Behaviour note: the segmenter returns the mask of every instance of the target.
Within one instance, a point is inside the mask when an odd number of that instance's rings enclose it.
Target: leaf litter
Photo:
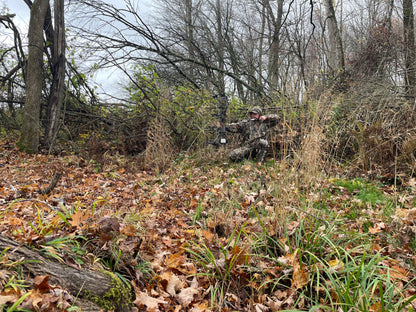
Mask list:
[[[283,179],[278,171],[253,163],[238,165],[221,164],[201,168],[192,163],[163,174],[155,174],[135,168],[110,166],[97,173],[92,165],[77,156],[56,157],[41,155],[26,155],[14,149],[4,149],[0,169],[0,233],[42,251],[71,266],[99,270],[104,267],[120,273],[132,284],[135,293],[134,306],[143,311],[277,311],[283,309],[308,309],[308,304],[300,294],[310,284],[314,270],[320,270],[320,262],[314,267],[303,262],[303,256],[308,250],[294,250],[287,238],[297,233],[303,220],[309,220],[313,216],[323,219],[331,212],[344,221],[345,230],[372,235],[372,249],[391,258],[380,261],[380,265],[384,270],[391,269],[391,278],[401,284],[414,280],[416,260],[412,247],[416,230],[414,179],[409,180],[408,189],[400,194],[385,185],[380,187],[380,191],[401,201],[389,219],[382,215],[380,204],[364,202],[356,196],[357,192],[336,184],[330,177],[321,179],[319,186],[306,191],[297,183],[280,184],[279,194],[273,193],[275,182]],[[11,305],[26,296],[19,307],[35,311],[67,311],[74,302],[74,296],[58,285],[49,285],[47,276],[35,276],[34,282],[22,281],[25,287],[12,288],[6,285],[16,273],[8,267],[7,256],[2,256],[0,266],[1,304]],[[265,231],[270,238],[276,238],[278,249],[267,257],[257,257],[251,243]],[[43,194],[39,191],[47,186],[56,170],[63,171],[62,178],[50,194]],[[326,262],[335,274],[341,274],[346,264],[336,257]],[[211,259],[194,259],[189,242],[195,242]],[[283,235],[283,225],[278,221],[289,214],[295,214],[296,218],[284,225],[288,236]],[[297,209],[301,197],[314,204],[308,209]],[[395,245],[388,243],[385,238],[392,233],[401,244]],[[363,254],[359,247],[350,244],[351,253]],[[214,300],[212,294],[219,290],[223,295]],[[279,287],[266,287],[279,279]],[[410,288],[406,294],[410,296],[416,291]],[[372,311],[379,311],[374,303]],[[286,207],[282,211],[275,207]]]

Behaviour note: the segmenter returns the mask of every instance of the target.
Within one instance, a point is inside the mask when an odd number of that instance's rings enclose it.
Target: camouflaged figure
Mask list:
[[[239,161],[244,158],[255,157],[257,161],[263,162],[268,151],[269,147],[268,136],[269,130],[269,126],[276,124],[279,119],[278,115],[262,115],[262,111],[260,107],[254,107],[249,111],[250,119],[226,125],[226,130],[232,132],[241,134],[243,141],[241,146],[233,150],[229,155],[230,159],[234,161]]]

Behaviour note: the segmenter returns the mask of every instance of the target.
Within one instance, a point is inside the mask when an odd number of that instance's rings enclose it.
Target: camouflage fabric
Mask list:
[[[259,161],[264,161],[266,155],[269,147],[268,141],[264,139],[261,139],[257,141],[257,140],[250,144],[244,145],[231,151],[230,155],[229,153],[229,158],[234,161],[239,161],[245,158],[251,158],[251,157],[255,158]]]
[[[262,115],[262,109],[260,107],[256,106],[252,108],[249,110],[249,113],[253,113],[257,114]]]
[[[235,133],[241,133],[243,141],[241,146],[231,151],[229,156],[231,160],[236,161],[251,157],[255,158],[259,161],[263,161],[267,153],[269,146],[268,140],[269,126],[276,123],[279,119],[277,115],[266,115],[266,120],[262,121],[255,119],[243,120],[239,122],[226,125],[226,130]]]

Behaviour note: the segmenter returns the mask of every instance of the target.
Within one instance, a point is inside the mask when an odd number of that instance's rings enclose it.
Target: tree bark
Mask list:
[[[414,24],[414,17],[413,4],[412,0],[403,0],[403,17],[404,39],[405,61],[405,88],[406,94],[410,97],[415,98],[416,80],[416,67],[415,69],[416,61],[415,45]]]
[[[43,25],[47,9],[49,4],[49,0],[35,0],[31,8],[30,17],[28,37],[29,44],[28,55],[26,89],[26,99],[23,111],[23,115],[21,135],[18,144],[20,150],[30,153],[37,153],[39,148],[40,132],[40,114],[43,80]]]
[[[51,284],[59,285],[72,293],[76,297],[80,297],[86,299],[90,298],[91,296],[101,298],[106,297],[111,300],[108,295],[114,287],[114,279],[118,279],[117,277],[110,277],[110,275],[94,271],[84,270],[79,270],[50,260],[41,254],[4,236],[0,235],[0,250],[4,250],[9,249],[6,253],[9,260],[21,262],[23,258],[22,266],[24,270],[30,273],[33,277],[41,275],[49,275]],[[129,302],[128,298],[114,298],[113,303],[117,303],[114,311],[124,312],[129,310],[128,306]],[[119,279],[118,285],[124,285]]]
[[[345,68],[345,61],[342,40],[337,21],[334,7],[333,0],[326,0],[325,3],[327,11],[327,23],[328,27],[329,47],[328,64],[332,73],[338,74],[339,72],[343,72]]]
[[[55,27],[53,45],[53,49],[51,69],[53,78],[48,108],[48,118],[46,134],[46,145],[49,149],[53,146],[60,124],[59,124],[63,99],[65,75],[65,32],[64,9],[64,0],[54,0],[54,21]]]
[[[221,7],[221,0],[216,0],[215,7],[216,23],[217,27],[216,32],[218,48],[217,52],[218,54],[218,66],[221,70],[218,72],[217,89],[220,96],[225,95],[225,77],[224,73],[225,69],[225,46],[223,34],[223,26],[222,19],[223,19]]]
[[[194,28],[195,26],[193,22],[193,7],[192,0],[186,0],[185,3],[185,21],[186,39],[188,54],[190,59],[194,59],[195,58],[194,35]],[[190,64],[190,76],[193,81],[195,77],[195,71],[194,64]]]
[[[269,18],[272,27],[270,47],[269,66],[269,78],[271,90],[275,91],[279,90],[279,75],[280,67],[279,60],[281,49],[281,44],[280,39],[282,26],[283,16],[283,0],[277,0],[277,12],[275,16],[271,7],[269,0],[265,1],[267,8],[267,14]]]

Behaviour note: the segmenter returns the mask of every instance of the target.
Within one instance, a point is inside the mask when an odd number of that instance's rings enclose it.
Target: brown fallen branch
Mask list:
[[[50,193],[56,186],[60,179],[62,175],[62,172],[58,171],[55,171],[54,175],[51,182],[49,186],[44,189],[41,189],[40,192],[42,195],[46,195]]]
[[[48,259],[41,253],[6,237],[0,234],[0,250],[8,249],[6,253],[9,260],[20,262],[22,267],[25,272],[29,273],[32,277],[42,275],[49,275],[51,284],[55,284],[60,286],[71,292],[73,296],[92,301],[95,301],[90,298],[103,298],[111,307],[103,307],[104,310],[110,310],[118,312],[125,312],[130,311],[131,296],[130,289],[115,275],[102,272],[87,270],[80,270]]]

